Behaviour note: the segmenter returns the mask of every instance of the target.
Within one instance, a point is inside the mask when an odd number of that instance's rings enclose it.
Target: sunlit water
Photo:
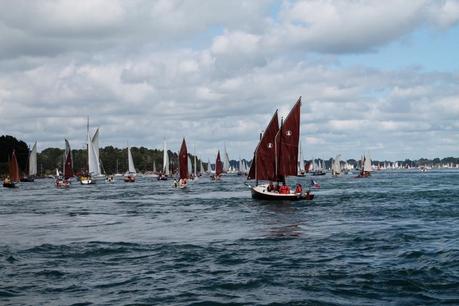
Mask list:
[[[403,171],[377,172],[369,179],[356,179],[351,176],[315,178],[321,185],[313,201],[289,203],[273,203],[253,200],[242,177],[225,177],[221,182],[210,182],[208,178],[202,178],[187,190],[174,190],[170,182],[143,178],[134,183],[117,182],[111,185],[82,186],[74,182],[68,190],[55,189],[52,180],[38,180],[34,183],[24,183],[16,190],[2,188],[0,192],[0,304],[62,305],[81,304],[157,304],[178,305],[201,304],[313,304],[380,305],[459,304],[459,171],[433,171],[426,173]],[[298,179],[308,186],[309,177]]]

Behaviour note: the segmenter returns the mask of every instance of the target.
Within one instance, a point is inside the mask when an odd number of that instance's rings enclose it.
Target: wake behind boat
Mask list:
[[[255,151],[253,161],[247,179],[255,179],[257,184],[253,187],[249,185],[251,189],[252,197],[256,199],[273,200],[286,200],[290,201],[303,200],[312,200],[315,196],[309,191],[303,192],[301,184],[297,184],[295,190],[291,191],[288,185],[286,185],[286,177],[291,176],[296,176],[298,173],[298,158],[300,123],[300,118],[301,96],[279,128],[278,117],[278,111],[276,110],[258,145]],[[258,184],[259,180],[267,180],[270,184]],[[277,185],[272,185],[274,180]]]

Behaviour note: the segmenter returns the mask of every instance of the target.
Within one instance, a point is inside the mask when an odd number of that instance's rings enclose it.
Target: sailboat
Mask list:
[[[217,158],[216,156],[215,171],[215,175],[212,175],[211,178],[213,180],[220,180],[222,174],[224,170],[224,163],[221,161],[220,152],[218,149]]]
[[[224,144],[224,154],[223,167],[222,171],[225,173],[228,173],[233,172],[231,168],[229,157],[226,148],[226,144]]]
[[[87,126],[87,139],[88,169],[88,173],[80,177],[80,183],[84,185],[93,184],[97,183],[95,181],[105,180],[105,175],[102,174],[101,169],[99,154],[99,129],[97,129],[92,138],[89,132],[89,119],[88,117]]]
[[[312,176],[319,176],[324,175],[327,173],[323,170],[325,166],[325,162],[318,159],[317,162],[317,164],[313,158],[313,169]]]
[[[160,172],[157,178],[157,180],[167,180],[168,176],[170,175],[169,166],[169,158],[166,145],[166,141],[164,139],[163,150],[163,167],[162,172]]]
[[[362,156],[361,165],[361,169],[359,175],[358,174],[357,178],[363,178],[371,176],[372,167],[371,166],[371,158],[368,156],[364,155]]]
[[[186,143],[184,137],[183,139],[179,153],[179,181],[174,183],[174,186],[182,189],[187,187],[188,185],[189,173],[189,160]]]
[[[341,155],[337,155],[333,161],[332,164],[332,176],[337,176],[341,175],[341,168],[340,159]]]
[[[286,119],[282,122],[280,128],[278,121],[278,111],[276,110],[264,133],[261,137],[260,141],[256,148],[247,180],[256,179],[256,185],[253,187],[249,185],[251,189],[252,197],[256,199],[279,200],[312,200],[314,195],[309,192],[303,193],[301,185],[297,184],[296,189],[292,192],[286,184],[286,177],[291,176],[296,176],[298,168],[298,154],[300,123],[300,118],[301,96],[291,110]],[[270,181],[270,184],[257,184],[260,180]],[[276,187],[272,184],[273,180],[277,182]],[[282,186],[278,185],[282,182]]]
[[[65,147],[64,158],[63,173],[63,177],[61,177],[57,176],[55,184],[56,184],[56,187],[65,188],[70,186],[70,184],[69,179],[74,176],[73,171],[73,160],[71,150],[69,143],[67,139],[65,139]]]
[[[3,180],[3,187],[10,188],[14,188],[16,187],[16,183],[20,181],[19,172],[19,168],[15,152],[15,150],[13,149],[11,157],[8,162],[9,170],[9,176]]]
[[[28,168],[27,175],[21,178],[20,181],[23,182],[34,182],[34,179],[37,174],[37,142],[35,142],[29,155],[27,167]]]
[[[305,169],[304,160],[301,148],[301,142],[299,145],[298,166],[298,170],[297,175],[299,177],[304,177],[305,175]]]
[[[136,172],[134,165],[134,164],[130,147],[128,146],[127,150],[128,152],[128,170],[125,174],[124,177],[124,181],[127,182],[135,182]]]

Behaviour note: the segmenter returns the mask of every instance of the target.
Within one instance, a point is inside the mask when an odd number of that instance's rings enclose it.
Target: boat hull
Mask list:
[[[16,188],[16,184],[13,182],[3,182],[3,187],[8,188]]]
[[[282,194],[275,192],[268,192],[266,189],[267,185],[260,185],[251,188],[252,198],[262,200],[285,201],[290,201],[309,200],[313,200],[314,194],[309,192],[303,193],[296,193]]]
[[[34,182],[34,178],[32,177],[24,177],[20,179],[20,182]]]
[[[124,178],[124,182],[130,183],[128,182],[135,182],[135,177],[133,176],[125,176]]]

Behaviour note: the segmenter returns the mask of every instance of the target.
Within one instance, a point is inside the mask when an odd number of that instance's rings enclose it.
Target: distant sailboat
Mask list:
[[[16,187],[16,183],[20,181],[19,168],[16,156],[15,150],[13,149],[11,157],[8,162],[9,172],[9,177],[5,178],[3,182],[3,187],[10,188],[14,188]]]
[[[183,139],[179,153],[179,181],[175,183],[174,182],[174,186],[182,189],[187,187],[188,185],[189,173],[189,157],[188,155],[186,143],[184,137]]]
[[[214,180],[220,180],[222,174],[224,170],[224,163],[222,163],[220,155],[220,151],[218,149],[217,158],[216,156],[215,171],[215,175],[211,177],[213,181]]]
[[[371,160],[370,156],[363,155],[362,157],[361,164],[361,169],[359,175],[358,174],[357,178],[363,178],[371,176],[372,167],[371,166]]]
[[[135,169],[132,155],[130,147],[128,146],[127,150],[128,152],[128,170],[125,174],[124,177],[124,181],[127,182],[135,182],[136,173],[136,169]]]
[[[229,157],[226,148],[226,143],[224,146],[224,154],[223,167],[222,171],[225,173],[230,172],[231,169]]]
[[[26,176],[23,177],[19,180],[22,182],[34,182],[35,177],[37,174],[37,142],[35,142],[29,155],[27,166],[28,170]]]
[[[89,128],[89,119],[88,117],[87,126],[87,153],[88,169],[88,173],[80,178],[80,183],[84,185],[93,184],[100,180],[105,180],[105,175],[102,174],[99,156],[99,129],[97,129],[92,138],[90,135]]]
[[[299,200],[303,199],[311,200],[315,196],[309,192],[303,193],[301,185],[297,184],[296,188],[293,192],[285,185],[287,176],[296,176],[298,173],[298,154],[300,123],[300,118],[301,96],[291,110],[279,128],[277,109],[259,142],[254,154],[254,158],[247,179],[256,179],[256,185],[251,188],[252,197],[257,199],[276,200]],[[259,180],[269,180],[270,184],[258,184]],[[278,188],[272,184],[273,180],[277,182]],[[278,185],[282,182],[282,186]]]
[[[297,176],[300,177],[304,177],[305,175],[305,169],[304,160],[301,147],[301,143],[299,143],[299,147],[298,164],[298,171]]]
[[[163,146],[163,165],[162,172],[158,175],[157,179],[160,180],[167,180],[168,176],[170,176],[169,163],[169,158],[167,150],[166,142],[164,139]]]
[[[56,179],[56,187],[69,187],[70,184],[69,179],[74,176],[73,169],[73,160],[71,150],[69,143],[67,139],[65,139],[65,147],[64,158],[63,173],[63,177],[59,177],[59,175]]]
[[[333,161],[332,166],[332,175],[335,176],[339,176],[341,173],[341,163],[340,159],[341,155],[337,155]]]

